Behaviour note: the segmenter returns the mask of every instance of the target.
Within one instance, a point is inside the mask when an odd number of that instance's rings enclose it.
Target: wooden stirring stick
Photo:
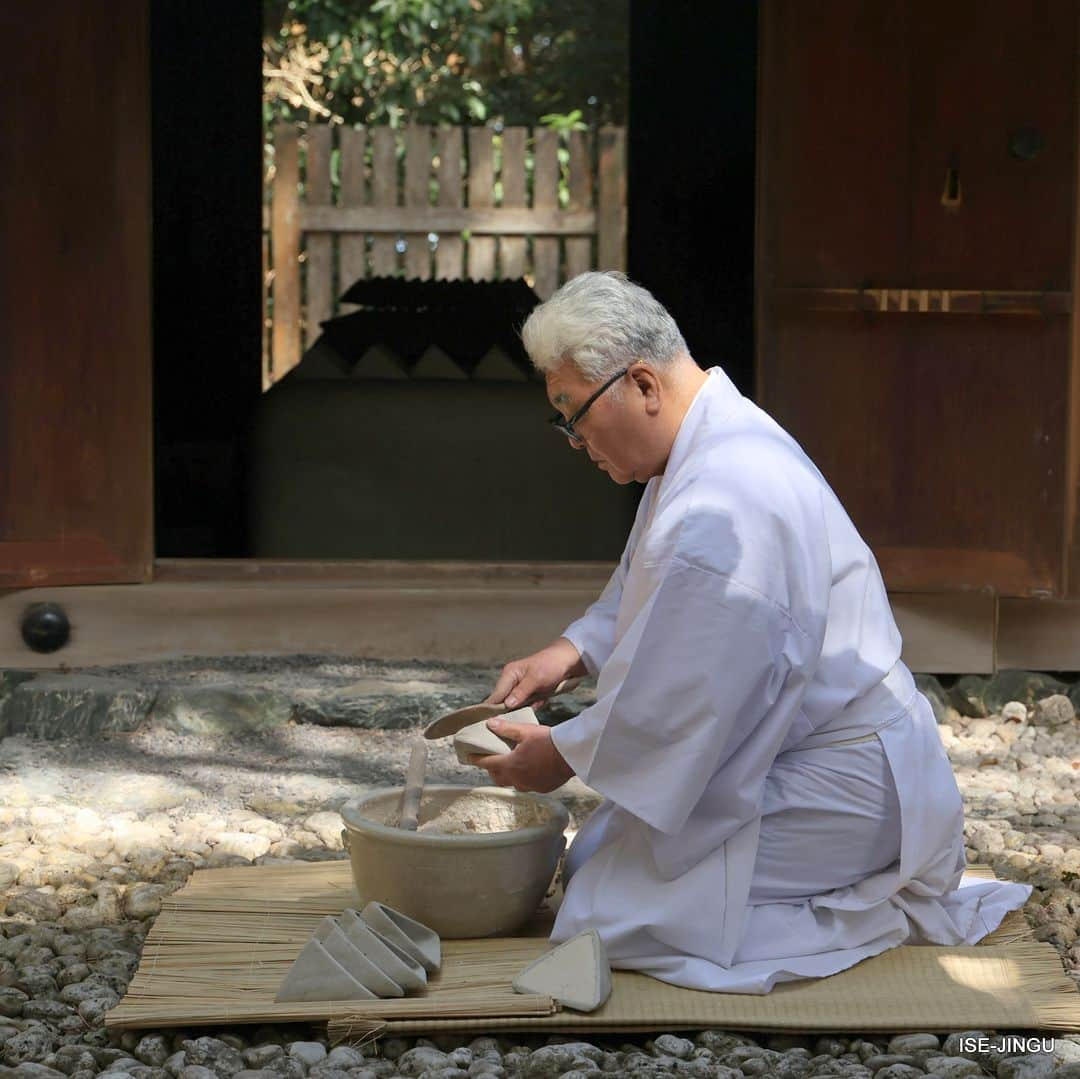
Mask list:
[[[427,742],[420,738],[413,743],[407,771],[405,785],[402,797],[399,827],[406,830],[416,831],[418,826],[418,816],[426,767],[427,751]]]

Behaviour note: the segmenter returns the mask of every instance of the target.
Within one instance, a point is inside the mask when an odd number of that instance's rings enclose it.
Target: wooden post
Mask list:
[[[364,160],[366,140],[366,129],[344,127],[340,132],[341,176],[341,205],[345,207],[357,207],[366,205]],[[339,242],[339,289],[342,294],[356,281],[367,276],[366,268],[365,237],[361,234],[341,234]]]
[[[558,134],[554,130],[538,128],[534,133],[533,205],[535,209],[558,209],[559,168],[558,157]],[[559,238],[536,236],[533,242],[534,289],[541,299],[546,299],[559,287]]]
[[[321,333],[320,323],[332,316],[334,305],[332,285],[332,266],[333,242],[331,233],[309,232],[305,235],[306,259],[306,299],[304,325],[305,348],[310,348]],[[332,203],[330,170],[331,148],[331,127],[326,124],[311,124],[307,135],[306,202],[307,206],[328,206]]]
[[[568,191],[569,195],[568,211],[587,211],[593,208],[593,170],[591,160],[591,140],[587,132],[573,130],[568,139],[569,161]],[[593,236],[581,237],[567,237],[565,242],[566,256],[566,276],[567,280],[593,267]]]
[[[262,319],[261,332],[262,354],[262,388],[264,392],[272,385],[271,367],[271,345],[269,331],[271,324],[270,313],[271,282],[270,263],[270,240],[268,231],[263,229],[261,241],[262,271],[262,303],[261,307]]]
[[[474,127],[469,129],[469,173],[468,184],[470,209],[493,207],[494,181],[494,163],[491,127]],[[496,242],[493,237],[481,237],[471,236],[468,245],[468,275],[471,280],[490,280],[494,279],[495,246]]]
[[[375,207],[385,208],[392,214],[397,205],[397,170],[395,132],[389,127],[377,127],[373,133],[373,153],[372,186],[373,203]],[[373,239],[372,250],[372,276],[390,276],[396,273],[398,261],[394,235],[376,234]]]
[[[526,207],[526,180],[525,157],[527,129],[520,127],[506,127],[503,132],[501,169],[502,189],[502,207]],[[504,237],[499,240],[500,260],[500,278],[513,279],[523,277],[525,270],[526,242],[524,237]]]
[[[273,339],[271,361],[271,381],[276,382],[300,361],[300,294],[299,147],[297,130],[292,124],[277,124],[274,131],[275,173],[272,190],[271,236],[274,279]]]
[[[405,207],[427,207],[429,203],[429,183],[431,171],[431,130],[428,126],[409,125],[406,136],[405,191]],[[407,279],[429,279],[431,275],[431,251],[427,233],[411,233],[406,235],[405,274]]]
[[[436,143],[439,162],[437,171],[438,187],[438,203],[440,207],[460,209],[463,205],[462,162],[463,139],[461,127],[442,127],[437,131]],[[436,254],[436,277],[440,279],[459,280],[464,276],[462,239],[460,234],[440,234]]]
[[[600,149],[598,171],[598,241],[597,264],[600,269],[624,270],[626,265],[626,187],[625,164],[625,129],[606,125],[600,132]]]

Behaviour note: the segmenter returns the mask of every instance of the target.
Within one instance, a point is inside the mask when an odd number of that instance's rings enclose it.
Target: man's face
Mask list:
[[[637,479],[641,464],[635,460],[633,449],[634,418],[632,404],[634,385],[630,375],[625,375],[595,400],[573,427],[583,443],[566,439],[571,448],[587,451],[589,458],[616,483],[626,484]],[[602,384],[587,381],[573,363],[565,362],[546,374],[548,399],[565,420],[571,418]]]

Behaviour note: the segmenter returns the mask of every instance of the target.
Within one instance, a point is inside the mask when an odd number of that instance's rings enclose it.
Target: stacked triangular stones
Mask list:
[[[274,1000],[279,1003],[400,997],[410,990],[425,988],[428,973],[439,970],[441,963],[441,949],[439,936],[426,926],[380,903],[372,901],[360,913],[346,909],[339,918],[324,918],[287,973]]]

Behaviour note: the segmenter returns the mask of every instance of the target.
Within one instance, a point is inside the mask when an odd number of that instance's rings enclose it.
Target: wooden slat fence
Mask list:
[[[312,124],[305,129],[283,123],[273,130],[274,164],[264,222],[264,272],[267,319],[264,337],[264,388],[291,370],[318,336],[320,322],[338,313],[337,297],[358,278],[393,275],[418,278],[490,280],[525,277],[543,299],[567,279],[591,268],[625,268],[626,218],[625,128],[614,127],[568,133],[564,141],[551,129],[468,127],[346,128]]]

